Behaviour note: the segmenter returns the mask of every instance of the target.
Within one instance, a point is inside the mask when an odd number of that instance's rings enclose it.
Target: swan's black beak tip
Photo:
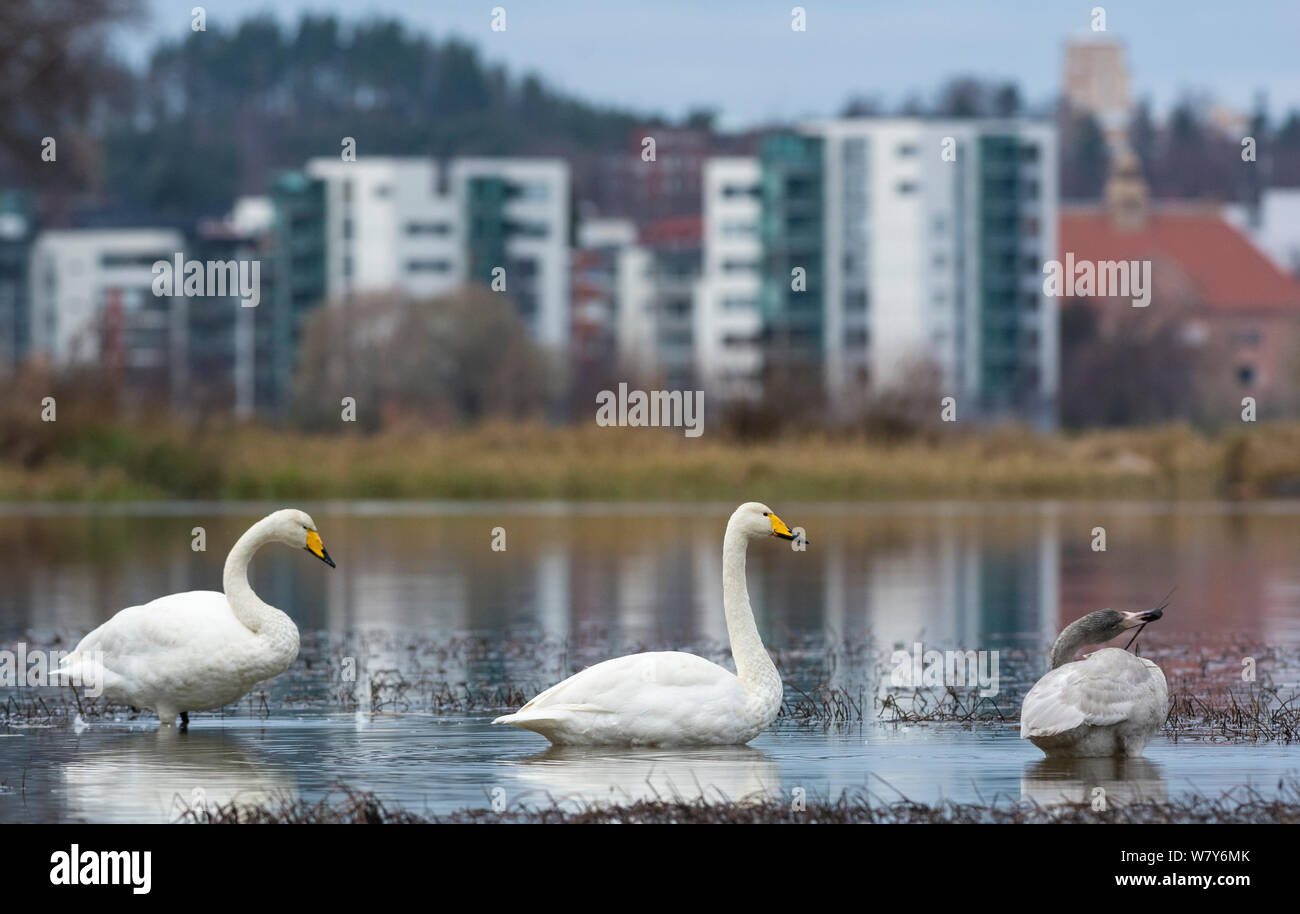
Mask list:
[[[308,546],[305,551],[307,551],[327,564],[330,568],[335,568],[336,564],[327,551],[322,547],[319,553],[316,552]]]
[[[1147,623],[1155,621],[1161,618],[1163,614],[1163,607],[1147,611],[1141,614],[1139,618],[1142,623]]]

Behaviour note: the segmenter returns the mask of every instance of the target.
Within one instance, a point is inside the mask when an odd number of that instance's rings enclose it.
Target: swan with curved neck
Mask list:
[[[1166,718],[1168,693],[1165,675],[1155,663],[1118,648],[1104,648],[1077,662],[1072,659],[1085,646],[1105,643],[1135,627],[1160,619],[1164,611],[1162,607],[1144,612],[1123,612],[1107,609],[1092,612],[1067,626],[1056,639],[1051,652],[1051,670],[1033,686],[1023,701],[1021,713],[1021,738],[1030,740],[1049,757],[1139,756]]]
[[[747,592],[745,564],[749,541],[769,537],[795,539],[789,528],[770,508],[755,502],[738,507],[729,520],[723,542],[723,606],[736,673],[693,654],[681,652],[647,652],[604,661],[574,675],[536,696],[518,711],[493,721],[537,732],[557,745],[734,745],[747,743],[769,726],[778,714],[783,695],[782,679],[760,638]]]
[[[227,557],[223,573],[223,592],[195,591],[169,595],[122,610],[86,636],[64,660],[56,675],[61,679],[100,688],[108,700],[158,712],[161,724],[171,726],[179,714],[183,726],[188,723],[188,712],[215,709],[236,701],[260,682],[283,673],[299,655],[299,631],[290,616],[262,601],[249,585],[247,570],[251,558],[265,544],[276,542],[304,549],[334,568],[312,519],[302,511],[286,509],[274,512],[253,525],[237,541]]]

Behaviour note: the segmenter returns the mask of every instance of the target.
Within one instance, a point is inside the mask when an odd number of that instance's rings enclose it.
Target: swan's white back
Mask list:
[[[1047,673],[1026,695],[1021,709],[1021,737],[1028,739],[1050,756],[1073,756],[1140,755],[1151,737],[1158,731],[1166,716],[1168,692],[1165,676],[1155,663],[1117,648],[1104,648],[1082,660],[1063,664]]]

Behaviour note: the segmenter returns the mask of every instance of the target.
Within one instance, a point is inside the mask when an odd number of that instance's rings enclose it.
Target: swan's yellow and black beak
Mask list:
[[[322,560],[331,567],[336,567],[335,563],[324,548],[323,543],[318,533],[313,530],[309,530],[307,536],[306,550]]]
[[[795,537],[788,526],[774,513],[768,513],[768,517],[772,527],[772,534],[777,537],[789,540],[793,540]]]

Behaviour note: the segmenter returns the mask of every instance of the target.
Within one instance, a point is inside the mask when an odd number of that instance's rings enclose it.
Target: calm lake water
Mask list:
[[[1242,652],[1281,658],[1300,645],[1300,502],[1248,504],[1012,504],[772,505],[812,540],[805,553],[775,540],[750,547],[750,590],[760,628],[792,688],[868,688],[866,721],[829,726],[782,722],[746,747],[721,750],[557,751],[535,734],[490,726],[491,708],[441,712],[415,700],[368,710],[362,692],[375,674],[488,688],[504,684],[535,690],[595,661],[636,649],[689,649],[726,663],[719,558],[728,505],[377,503],[307,504],[338,567],[332,570],[303,553],[270,545],[255,560],[251,576],[259,595],[293,615],[305,634],[304,658],[267,688],[267,708],[247,702],[225,712],[196,715],[189,734],[161,731],[150,718],[93,721],[86,727],[0,726],[0,821],[167,821],[186,803],[281,797],[317,798],[341,782],[412,810],[437,812],[507,803],[592,802],[672,795],[738,798],[754,794],[828,796],[863,787],[885,800],[1081,799],[1098,784],[1114,797],[1218,793],[1248,784],[1266,795],[1300,772],[1300,746],[1156,739],[1143,761],[1050,767],[1010,723],[882,725],[869,707],[872,660],[923,641],[925,648],[1000,651],[1004,686],[998,703],[1013,715],[1023,689],[1045,670],[1045,648],[1062,625],[1094,608],[1147,609],[1177,587],[1166,617],[1143,634],[1144,653],[1185,650],[1229,675]],[[26,644],[63,647],[119,609],[173,591],[219,588],[225,552],[246,526],[277,505],[0,506],[0,649]],[[360,668],[355,687],[335,681],[345,651]],[[1276,685],[1297,687],[1297,672],[1280,661],[1270,672]],[[191,550],[194,527],[206,530],[207,552]],[[491,549],[496,527],[505,528],[506,551]],[[1092,549],[1097,526],[1105,528],[1106,552]],[[0,688],[0,703],[25,691]]]

